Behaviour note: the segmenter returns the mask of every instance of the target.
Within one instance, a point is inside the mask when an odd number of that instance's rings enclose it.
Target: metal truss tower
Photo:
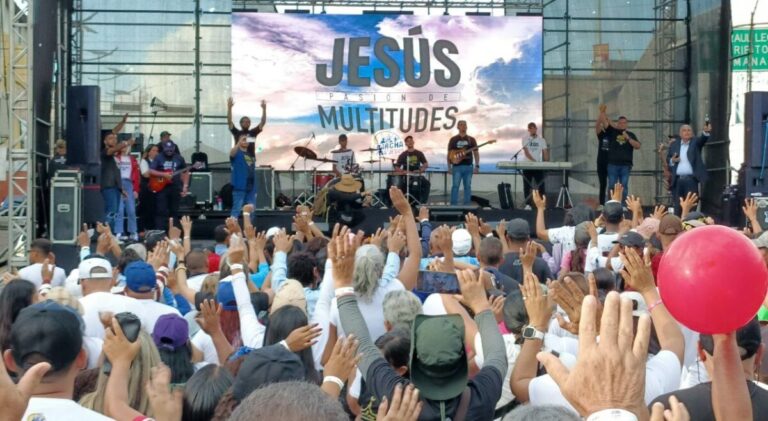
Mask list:
[[[35,175],[36,170],[33,159],[34,148],[33,95],[33,33],[34,15],[30,2],[16,2],[12,0],[2,0],[2,33],[7,35],[8,47],[8,60],[6,64],[8,96],[2,99],[7,102],[9,129],[7,148],[7,180],[8,184],[7,211],[8,245],[4,255],[10,267],[16,268],[28,265],[27,251],[34,234],[35,196]]]
[[[655,69],[658,69],[655,73],[655,143],[666,141],[668,133],[676,133],[673,120],[675,116],[674,104],[676,99],[675,77],[678,73],[668,70],[675,69],[675,60],[678,47],[676,33],[677,12],[678,4],[677,0],[656,0],[654,5],[655,17]],[[655,195],[657,203],[666,203],[670,200],[669,195],[664,183],[661,159],[656,159],[656,190]]]

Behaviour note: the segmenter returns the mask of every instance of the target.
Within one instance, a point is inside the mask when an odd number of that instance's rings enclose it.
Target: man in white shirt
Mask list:
[[[338,139],[339,147],[338,149],[331,151],[332,159],[337,162],[334,165],[333,171],[336,177],[341,177],[342,174],[346,174],[352,172],[352,167],[356,164],[353,150],[347,149],[347,142],[348,142],[346,134],[341,134]]]
[[[100,314],[105,313],[117,314],[123,312],[131,312],[138,315],[140,308],[135,299],[120,295],[112,294],[110,291],[114,284],[111,265],[106,259],[99,257],[90,257],[83,260],[78,267],[78,279],[83,297],[79,300],[83,310],[83,319],[85,326],[84,336],[103,339],[105,333]]]
[[[546,140],[537,134],[537,127],[534,122],[530,122],[527,127],[529,135],[522,139],[523,151],[528,161],[539,162],[544,162],[549,161],[549,151]],[[526,204],[533,206],[531,194],[531,187],[534,187],[543,196],[545,195],[544,182],[545,173],[540,170],[523,170],[522,173],[525,180],[523,184]]]
[[[22,310],[12,327],[10,340],[11,348],[3,353],[3,357],[6,367],[21,376],[36,364],[42,362],[50,363],[50,368],[41,381],[32,391],[30,400],[22,420],[47,420],[97,421],[110,419],[98,413],[80,406],[73,400],[74,384],[78,373],[86,367],[87,358],[80,329],[80,323],[77,316],[73,310],[52,301],[45,301],[28,307]]]
[[[150,334],[153,332],[155,323],[160,316],[171,313],[181,315],[177,309],[168,305],[159,302],[155,299],[158,287],[156,275],[154,268],[148,263],[141,261],[136,261],[127,265],[124,271],[124,275],[126,279],[125,294],[129,297],[136,299],[138,309],[135,313],[141,320],[143,329]]]
[[[64,286],[66,279],[66,274],[64,270],[53,263],[55,258],[51,252],[52,248],[52,244],[48,239],[38,238],[31,243],[29,251],[29,257],[30,265],[19,270],[19,277],[35,284],[38,288],[45,284],[49,284],[53,287],[58,286]],[[43,279],[43,264],[47,258],[52,263],[53,269],[50,273],[46,275],[48,279]]]

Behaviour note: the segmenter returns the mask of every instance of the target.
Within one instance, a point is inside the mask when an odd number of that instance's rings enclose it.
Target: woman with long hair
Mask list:
[[[150,165],[160,151],[156,144],[149,144],[145,149],[139,164],[140,175],[139,200],[138,208],[139,222],[139,230],[143,232],[158,228],[154,224],[156,194],[149,189],[150,171]]]
[[[234,382],[234,377],[228,370],[223,367],[214,364],[210,364],[202,368],[190,377],[185,386],[184,391],[182,417],[182,421],[210,421],[221,398]]]
[[[293,305],[286,305],[273,312],[269,317],[269,323],[266,333],[264,346],[275,344],[287,338],[291,332],[300,327],[306,326],[309,324],[306,313],[299,308]],[[319,385],[321,379],[318,372],[315,368],[311,347],[296,353],[303,363],[306,373],[306,380]]]
[[[584,273],[587,259],[587,251],[589,247],[590,237],[586,226],[591,222],[582,222],[577,225],[574,231],[574,239],[575,249],[565,254],[561,262],[561,269],[560,273],[573,272],[579,272]]]
[[[4,287],[0,293],[0,350],[4,351],[10,348],[10,343],[9,345],[11,326],[22,309],[38,301],[38,296],[36,288],[32,282],[22,279],[13,279]]]
[[[138,337],[140,348],[130,367],[128,382],[128,405],[135,410],[149,417],[154,414],[145,388],[151,377],[151,371],[153,367],[159,366],[162,362],[157,349],[154,344],[151,336],[142,329]],[[109,376],[102,371],[99,374],[95,391],[84,396],[80,401],[80,405],[100,413],[104,413],[107,384]]]

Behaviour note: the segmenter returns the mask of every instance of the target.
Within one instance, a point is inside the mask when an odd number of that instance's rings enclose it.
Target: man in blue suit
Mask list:
[[[679,214],[681,198],[685,198],[690,191],[699,195],[699,185],[707,180],[707,171],[701,153],[702,149],[709,139],[711,127],[708,120],[700,137],[694,137],[693,129],[688,125],[682,125],[679,131],[679,137],[672,142],[667,153],[667,159],[672,176],[671,191],[673,198],[673,203]]]

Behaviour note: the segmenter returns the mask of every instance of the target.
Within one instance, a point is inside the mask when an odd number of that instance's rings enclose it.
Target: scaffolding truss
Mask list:
[[[9,119],[7,150],[7,174],[8,192],[5,204],[4,215],[7,219],[8,243],[3,255],[12,269],[28,265],[28,248],[34,233],[35,197],[35,166],[33,162],[34,117],[33,110],[33,26],[34,22],[33,9],[29,3],[16,2],[12,0],[2,0],[3,34],[7,34],[8,44],[7,80],[8,96],[4,99],[7,103]]]

